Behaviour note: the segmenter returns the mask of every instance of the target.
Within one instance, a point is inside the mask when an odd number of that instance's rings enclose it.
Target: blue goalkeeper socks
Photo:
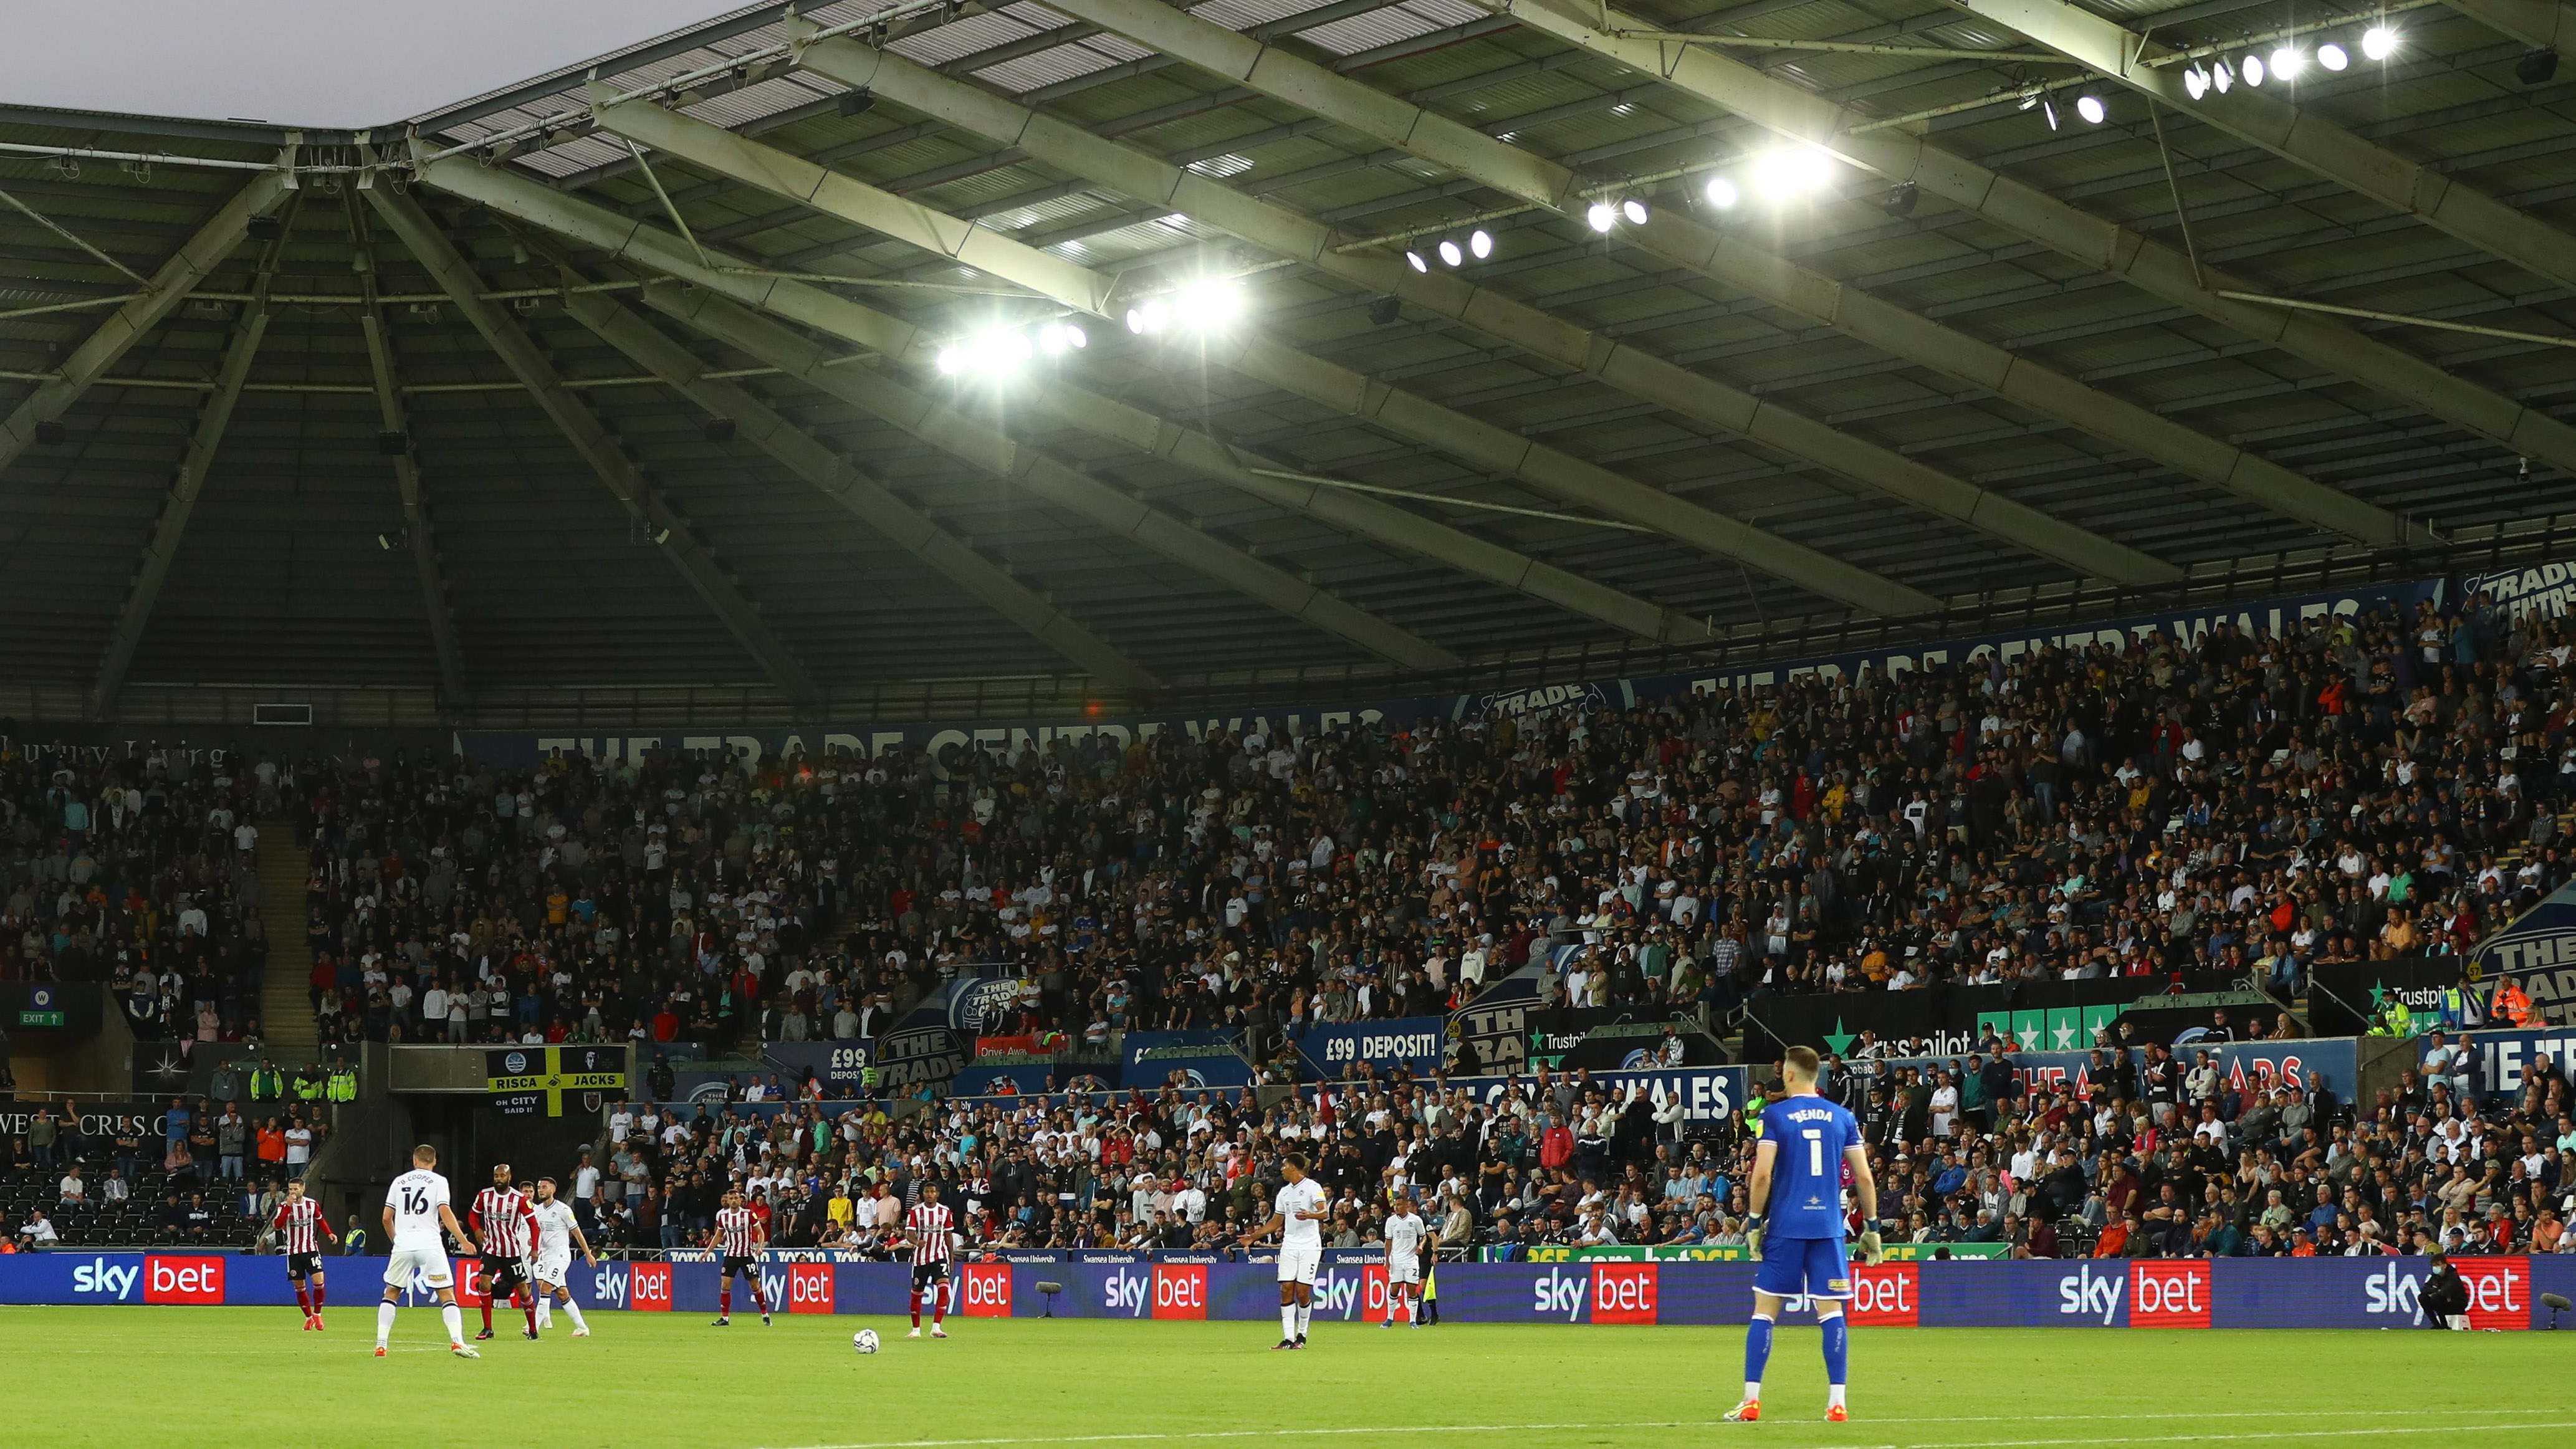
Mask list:
[[[1772,1346],[1774,1323],[1768,1318],[1756,1316],[1749,1322],[1745,1348],[1745,1370],[1744,1377],[1747,1387],[1746,1398],[1754,1398],[1763,1377]]]
[[[1821,1320],[1823,1355],[1829,1384],[1835,1386],[1846,1385],[1849,1340],[1847,1319],[1842,1313]]]

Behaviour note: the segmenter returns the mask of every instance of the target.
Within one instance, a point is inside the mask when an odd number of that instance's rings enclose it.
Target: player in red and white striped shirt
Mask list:
[[[923,1183],[921,1200],[906,1215],[902,1230],[913,1251],[913,1270],[910,1300],[912,1327],[907,1337],[918,1338],[921,1333],[921,1310],[925,1290],[929,1291],[932,1307],[932,1338],[946,1338],[943,1322],[950,1263],[953,1257],[954,1225],[951,1210],[939,1202],[939,1188],[935,1181]]]
[[[285,1194],[269,1225],[287,1255],[287,1275],[296,1288],[297,1301],[303,1309],[307,1332],[323,1329],[322,1311],[325,1286],[319,1239],[327,1238],[336,1245],[339,1239],[325,1219],[317,1202],[305,1196],[305,1184],[299,1179],[289,1179]]]
[[[744,1205],[740,1192],[726,1192],[710,1236],[710,1244],[720,1252],[720,1313],[713,1326],[729,1326],[733,1284],[737,1275],[747,1280],[765,1327],[771,1324],[771,1312],[758,1276],[758,1257],[767,1239],[767,1229],[760,1216]]]
[[[530,1198],[511,1185],[511,1164],[499,1163],[493,1168],[493,1185],[479,1192],[469,1213],[469,1229],[482,1246],[483,1326],[476,1339],[491,1339],[493,1305],[507,1286],[513,1306],[522,1308],[526,1316],[525,1337],[536,1339],[534,1294],[527,1292],[524,1261],[533,1246],[534,1212]]]

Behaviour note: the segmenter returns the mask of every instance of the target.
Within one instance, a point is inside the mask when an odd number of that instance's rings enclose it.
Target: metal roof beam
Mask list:
[[[1952,0],[1958,7],[2011,28],[2162,105],[2245,139],[2406,215],[2410,214],[2494,256],[2561,284],[2576,287],[2576,237],[2423,164],[2392,153],[2271,91],[2247,86],[2195,100],[2186,89],[2183,65],[2150,63],[2172,52],[2125,27],[2060,0]]]
[[[1213,580],[1407,668],[1439,671],[1461,667],[1458,656],[1339,599],[1007,435],[867,368],[839,366],[820,345],[758,312],[710,293],[663,282],[646,287],[644,300],[698,330],[990,473]]]
[[[696,536],[690,522],[678,514],[619,448],[595,416],[569,390],[532,339],[499,306],[481,297],[481,278],[417,200],[381,184],[365,192],[376,211],[536,400],[594,473],[631,515],[643,522],[665,554],[775,685],[800,702],[820,701],[824,692],[760,615],[758,606]]]
[[[1860,341],[2069,424],[2314,526],[2382,547],[2428,542],[2420,526],[2046,367],[1750,245],[1741,232],[1720,232],[1663,206],[1643,225],[1621,225],[1621,239],[1715,280],[1829,325]],[[1463,124],[1153,0],[1066,0],[1055,8],[1403,149],[1488,187],[1559,212],[1581,209],[1582,179],[1568,167],[1492,138]]]
[[[1911,183],[2043,246],[2130,282],[2143,290],[2525,455],[2576,474],[2576,427],[2448,371],[2411,352],[2324,317],[2225,297],[2222,292],[2264,293],[2266,286],[2203,266],[2197,269],[2186,254],[1898,128],[1863,129],[1876,119],[1704,46],[1624,36],[1615,32],[1648,27],[1616,9],[1578,15],[1549,0],[1497,0],[1521,21],[1588,51],[1607,56],[1793,140],[1811,142],[1898,183]],[[2231,104],[2255,94],[2242,88],[2224,99]]]
[[[376,281],[375,248],[354,190],[343,193],[351,235],[370,263],[359,275],[362,302],[359,317],[383,434],[401,437],[404,449],[391,460],[405,526],[406,548],[411,556],[446,699],[460,705],[468,698],[459,635],[439,555],[433,520],[424,493],[418,458]]]
[[[2510,38],[2543,50],[2576,50],[2576,7],[2553,0],[2444,0],[2453,9]]]
[[[1390,255],[1342,249],[1340,237],[1320,222],[1121,143],[859,43],[837,38],[802,48],[799,64],[847,84],[864,85],[908,108],[985,135],[1049,165],[1165,209],[1186,214],[1381,295],[1389,294],[1701,423],[1819,465],[1859,484],[2097,577],[2128,583],[2172,582],[2180,569],[1821,422],[1453,275],[1416,273]]]
[[[1730,560],[1758,567],[1827,598],[1878,614],[1937,613],[1941,604],[1930,596],[1525,438],[1518,434],[1268,340],[1242,336],[1209,342],[1209,353],[1234,370],[1531,483],[1558,497],[1607,512]],[[800,201],[811,208],[946,256],[973,246],[978,267],[1089,314],[1108,315],[1113,279],[723,130],[672,112],[629,104],[603,110],[601,125],[709,170]]]
[[[569,313],[614,347],[712,415],[730,420],[742,435],[867,525],[983,602],[1106,686],[1142,692],[1162,687],[1151,671],[1111,646],[741,386],[706,376],[708,369],[688,349],[627,308],[599,293],[572,293],[564,301]]]
[[[200,494],[272,317],[266,295],[283,243],[282,237],[263,248],[252,290],[217,373],[213,389],[197,419],[175,478],[171,482],[111,634],[94,682],[91,708],[94,719],[111,717],[160,592],[174,564]]]
[[[229,199],[153,274],[146,289],[109,316],[61,363],[58,378],[41,384],[0,423],[0,470],[5,470],[33,443],[38,425],[59,419],[144,334],[163,322],[247,236],[250,219],[271,209],[291,183],[288,173],[260,172]]]

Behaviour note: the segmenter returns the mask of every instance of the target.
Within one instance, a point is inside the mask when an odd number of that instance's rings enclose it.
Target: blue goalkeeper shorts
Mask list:
[[[1764,1256],[1757,1265],[1755,1288],[1758,1292],[1784,1297],[1838,1300],[1851,1298],[1847,1247],[1841,1237],[1809,1239],[1776,1238],[1765,1235],[1762,1246]]]

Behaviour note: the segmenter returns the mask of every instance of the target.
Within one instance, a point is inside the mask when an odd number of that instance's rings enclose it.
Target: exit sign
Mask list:
[[[33,1010],[21,1010],[18,1014],[17,1023],[20,1028],[37,1028],[41,1027],[60,1028],[66,1025],[66,1013],[60,1010],[43,1011]]]

